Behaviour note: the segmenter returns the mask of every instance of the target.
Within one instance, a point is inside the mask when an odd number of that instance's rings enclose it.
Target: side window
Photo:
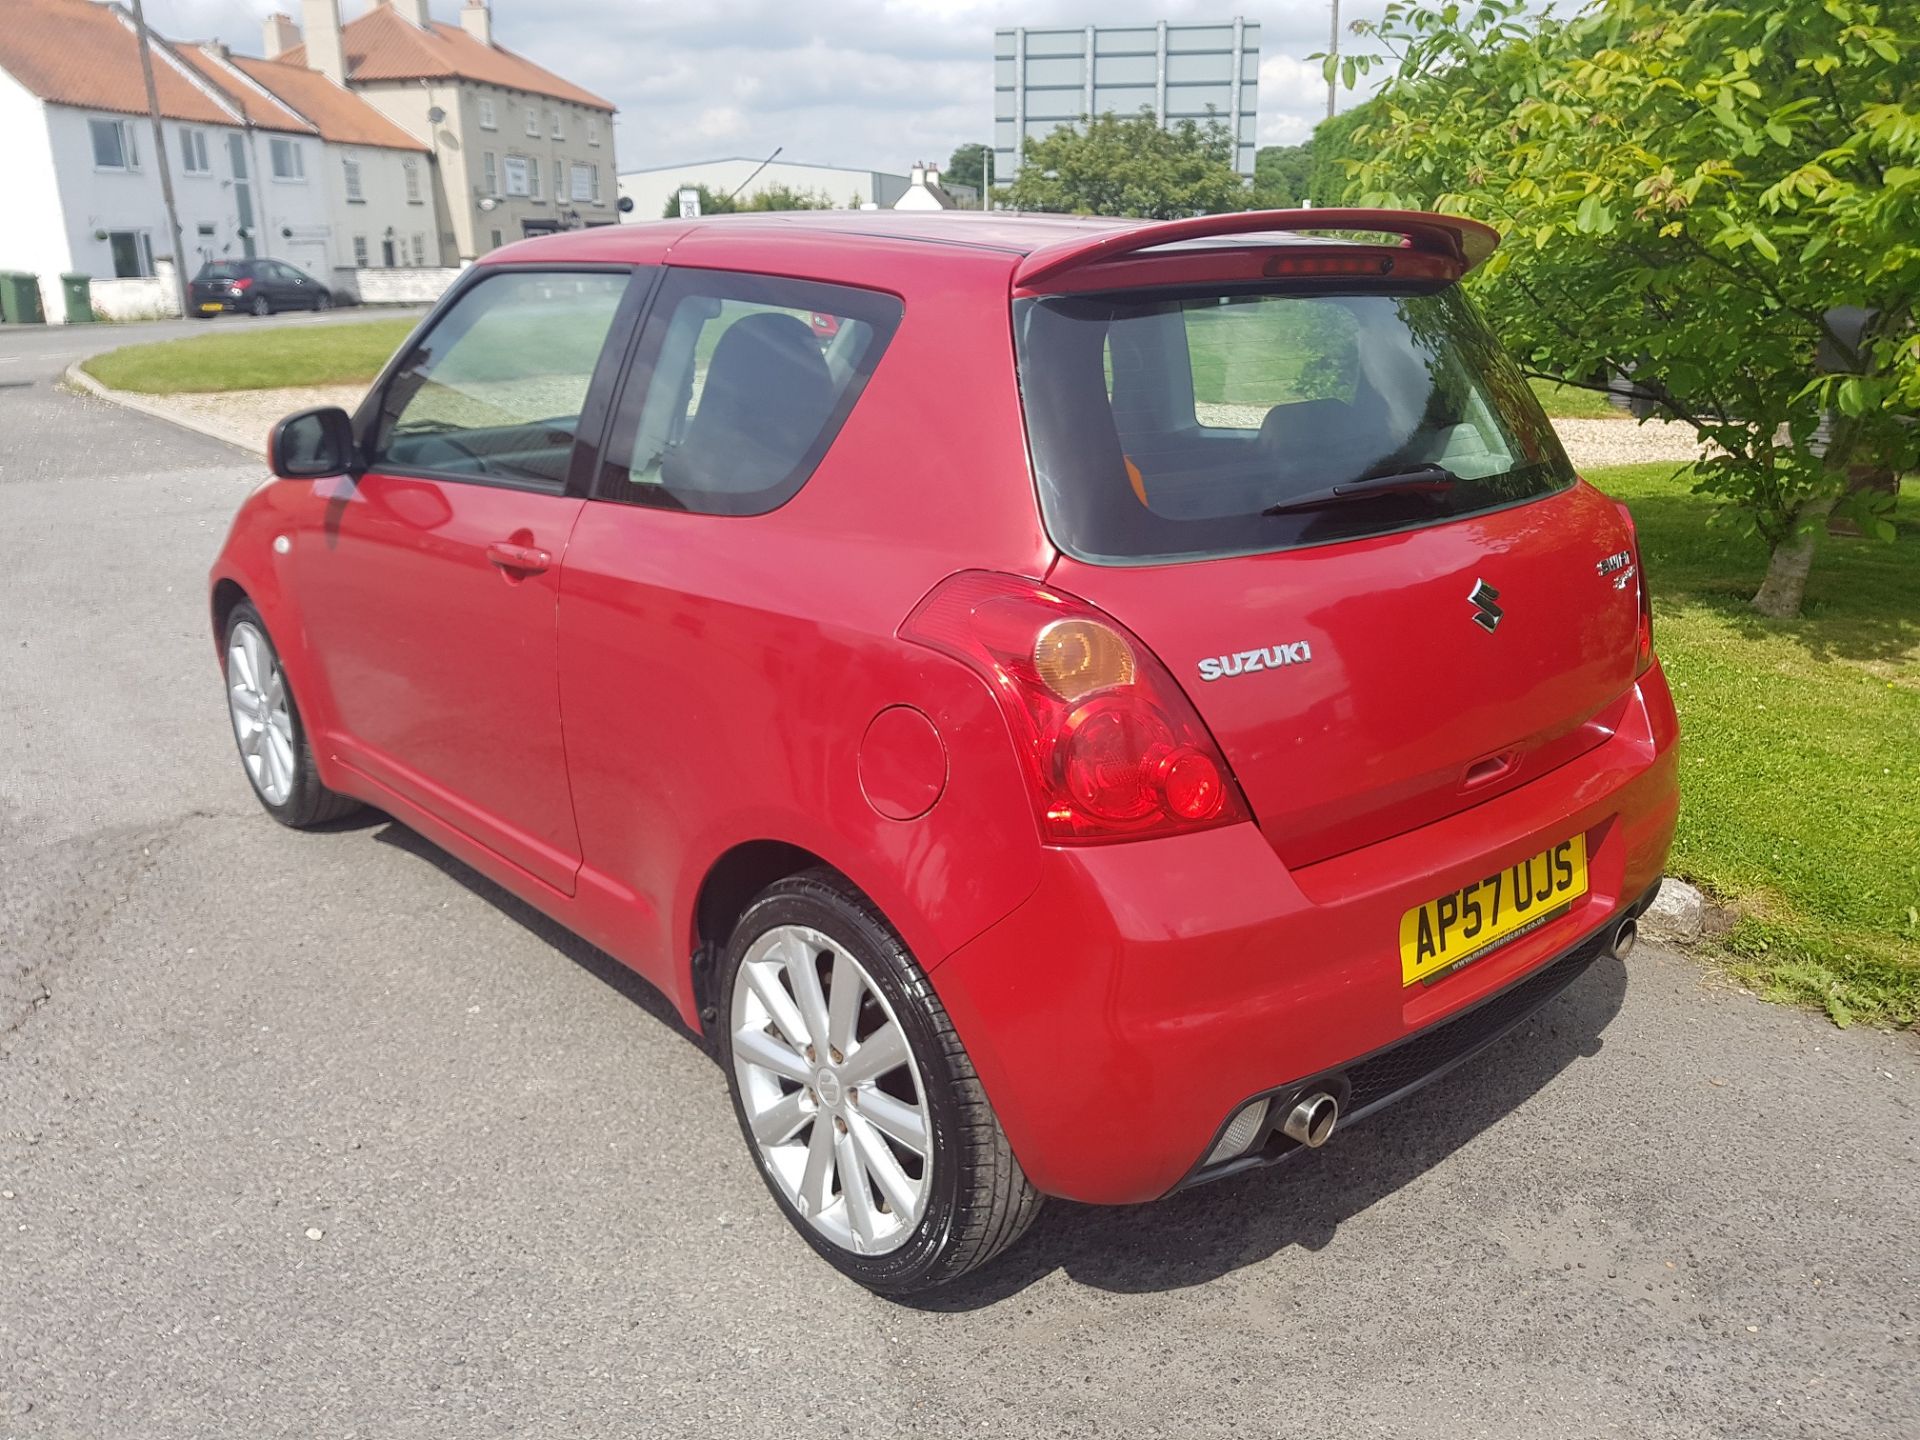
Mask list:
[[[650,313],[633,372],[621,401],[595,493],[605,499],[713,514],[758,514],[774,509],[795,494],[823,457],[873,372],[903,313],[900,301],[890,295],[834,285],[710,271],[670,270]]]
[[[574,438],[595,368],[631,277],[628,272],[505,272],[484,279],[467,291],[414,347],[383,393],[370,462],[373,468],[421,471],[476,480],[561,487],[566,480]]]

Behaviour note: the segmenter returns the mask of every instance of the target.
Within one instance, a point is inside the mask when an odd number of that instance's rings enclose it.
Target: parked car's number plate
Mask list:
[[[1584,835],[1576,835],[1533,857],[1468,886],[1405,912],[1400,924],[1400,944],[1403,986],[1428,980],[1480,956],[1554,916],[1589,889]]]
[[[210,302],[200,304],[200,310],[207,312],[217,311],[222,308],[219,303]]]

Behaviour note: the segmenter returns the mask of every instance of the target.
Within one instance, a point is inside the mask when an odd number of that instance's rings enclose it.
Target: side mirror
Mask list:
[[[278,422],[271,432],[268,450],[269,467],[274,475],[286,479],[310,480],[352,473],[355,469],[356,445],[350,418],[340,407],[322,407],[294,413]]]

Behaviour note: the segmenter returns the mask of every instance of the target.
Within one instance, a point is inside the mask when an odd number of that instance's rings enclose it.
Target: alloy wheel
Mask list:
[[[749,1125],[761,1162],[790,1204],[814,1230],[844,1250],[870,1255],[892,1251],[910,1238],[926,1210],[933,1174],[932,1128],[925,1086],[904,1030],[870,974],[848,950],[825,933],[805,926],[781,925],[758,937],[742,959],[733,992],[729,1032],[733,1060]]]
[[[234,626],[228,642],[227,673],[230,714],[241,754],[253,784],[270,806],[285,805],[294,791],[295,751],[292,714],[282,670],[270,644],[258,627],[244,621]]]

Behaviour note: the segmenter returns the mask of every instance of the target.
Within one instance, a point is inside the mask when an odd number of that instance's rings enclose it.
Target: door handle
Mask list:
[[[551,566],[552,558],[548,552],[533,546],[506,542],[493,542],[486,547],[486,558],[494,565],[504,570],[521,574],[533,574],[543,572]]]

